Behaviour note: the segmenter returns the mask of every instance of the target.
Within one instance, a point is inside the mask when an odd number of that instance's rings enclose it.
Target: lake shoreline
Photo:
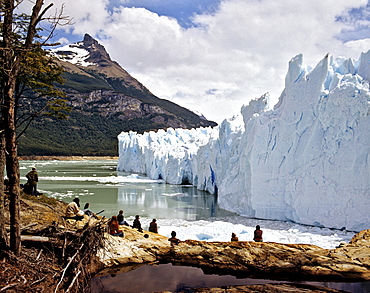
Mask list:
[[[59,161],[76,161],[95,160],[118,160],[118,156],[35,156],[31,155],[33,156],[19,156],[19,160],[23,161],[25,160],[29,161],[30,160],[34,160]]]

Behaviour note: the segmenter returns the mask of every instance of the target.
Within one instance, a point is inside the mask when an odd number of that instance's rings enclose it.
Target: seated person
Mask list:
[[[151,223],[150,222],[149,231],[154,233],[158,233],[158,227],[156,221],[156,219],[153,219]]]
[[[119,226],[116,215],[115,217],[114,215],[109,222],[108,225],[110,235],[115,236],[123,237],[123,231],[121,230],[119,230]]]
[[[120,210],[118,215],[117,216],[117,220],[119,224],[120,225],[124,225],[129,226],[129,225],[124,219],[124,214],[123,216],[124,211],[122,210]]]
[[[143,230],[141,226],[140,220],[139,220],[140,218],[138,214],[137,216],[136,214],[135,219],[133,223],[132,228],[137,228],[139,232],[143,232]]]
[[[68,219],[82,220],[84,217],[84,213],[83,211],[79,209],[80,205],[80,201],[79,198],[75,198],[71,203],[69,203],[66,209],[66,211],[65,218]]]
[[[167,239],[170,241],[171,245],[172,246],[177,245],[181,242],[180,241],[177,237],[176,239],[176,233],[177,232],[173,231],[171,233],[171,238]]]
[[[235,233],[232,233],[231,240],[232,241],[239,241],[238,238]]]
[[[96,216],[97,215],[93,213],[89,208],[89,203],[86,203],[83,210],[84,214],[88,215],[86,216],[97,218]]]
[[[254,232],[254,236],[253,240],[256,242],[262,242],[263,240],[262,236],[263,232],[260,228],[259,224],[258,226],[257,224],[256,229]]]

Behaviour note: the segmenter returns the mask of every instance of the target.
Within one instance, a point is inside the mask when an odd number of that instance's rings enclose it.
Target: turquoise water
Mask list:
[[[38,191],[47,195],[68,202],[79,196],[82,208],[86,202],[90,203],[90,209],[95,212],[104,211],[101,215],[108,217],[117,214],[120,209],[124,210],[126,217],[132,219],[137,213],[142,217],[150,218],[196,220],[233,215],[233,213],[218,208],[216,196],[198,190],[191,186],[182,186],[165,184],[161,181],[150,180],[143,175],[120,172],[116,171],[117,160],[91,160],[87,161],[21,161],[21,182],[26,183],[25,175],[32,167],[36,167],[39,175]]]

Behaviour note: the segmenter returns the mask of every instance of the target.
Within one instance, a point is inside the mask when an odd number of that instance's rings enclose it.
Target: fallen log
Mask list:
[[[26,241],[43,242],[49,242],[49,237],[39,236],[22,235],[21,236],[21,241]]]

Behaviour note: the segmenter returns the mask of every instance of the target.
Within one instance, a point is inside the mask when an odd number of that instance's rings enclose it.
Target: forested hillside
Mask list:
[[[72,109],[67,120],[59,120],[48,116],[37,117],[24,134],[19,140],[19,155],[118,155],[117,136],[121,131],[135,131],[140,133],[145,131],[169,128],[191,128],[203,126],[216,126],[214,122],[205,120],[189,110],[167,100],[160,99],[154,95],[143,85],[131,76],[117,63],[112,61],[102,45],[88,35],[84,36],[84,41],[61,48],[50,52],[59,59],[59,63],[64,69],[64,84],[57,85],[67,94],[67,103]],[[48,99],[30,103],[29,99],[20,102],[19,114],[34,111],[43,107]],[[80,54],[82,49],[86,53],[83,58]],[[19,127],[19,132],[24,128]]]

